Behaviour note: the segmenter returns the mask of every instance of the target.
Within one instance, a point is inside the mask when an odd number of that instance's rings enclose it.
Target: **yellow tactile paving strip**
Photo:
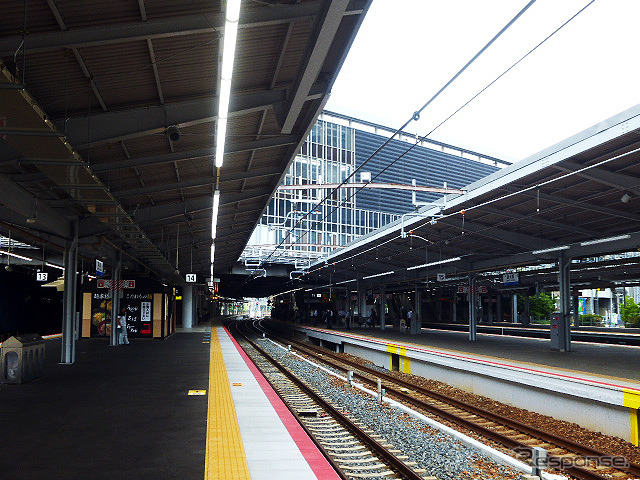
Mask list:
[[[205,471],[205,480],[250,480],[250,475],[228,377],[224,361],[218,334],[218,328],[214,323],[211,332],[209,386]]]

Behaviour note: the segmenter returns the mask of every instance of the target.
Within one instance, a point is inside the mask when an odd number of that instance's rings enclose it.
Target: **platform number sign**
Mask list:
[[[102,276],[104,272],[104,266],[103,262],[97,259],[96,260],[96,274],[100,276]]]
[[[37,281],[43,282],[46,282],[48,279],[48,273],[46,272],[38,272],[36,273]]]
[[[190,274],[186,274],[186,282],[189,283],[196,283],[197,279],[197,275],[194,273],[188,273]]]
[[[437,280],[438,282],[442,282],[446,281],[446,274],[444,273],[437,273]]]

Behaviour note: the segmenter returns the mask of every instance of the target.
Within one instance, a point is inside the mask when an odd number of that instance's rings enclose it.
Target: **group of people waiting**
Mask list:
[[[309,309],[309,320],[315,327],[320,322],[330,329],[335,325],[341,327],[350,328],[352,317],[351,311],[347,311],[343,309],[336,312],[333,308],[328,308],[321,310],[315,308]]]

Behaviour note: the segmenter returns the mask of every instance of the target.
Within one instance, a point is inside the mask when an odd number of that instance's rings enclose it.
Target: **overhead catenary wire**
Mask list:
[[[373,181],[400,160],[422,142],[425,140],[448,121],[498,81],[510,71],[572,21],[579,15],[595,2],[595,0],[591,0],[553,31],[499,75],[437,125],[426,134],[416,139],[415,143],[406,150],[370,179]],[[365,187],[355,188],[351,195],[350,195],[337,206],[332,209],[325,217],[329,215],[336,209],[343,205]],[[367,161],[375,155],[376,151]]]
[[[406,129],[410,123],[419,119],[422,112],[434,101],[478,58],[505,32],[532,6],[536,0],[531,0],[488,42],[448,81],[427,101],[399,128],[358,167],[337,186],[334,188],[312,209],[299,219],[267,257],[264,261],[268,261],[274,254],[277,250],[291,236],[291,231],[295,228],[305,219],[309,216],[310,212],[322,205],[329,199],[345,184],[352,178],[372,159],[385,147],[389,144],[394,137]],[[325,219],[329,215],[326,215],[321,221]]]

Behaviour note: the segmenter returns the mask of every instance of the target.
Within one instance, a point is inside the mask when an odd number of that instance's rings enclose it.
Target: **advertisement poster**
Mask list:
[[[129,337],[152,337],[152,310],[153,294],[125,292],[121,301],[121,305],[125,307],[126,311],[127,328]]]
[[[112,294],[111,290],[106,292],[94,293],[92,294],[91,307],[91,337],[109,337],[111,333]]]
[[[125,308],[128,334],[129,338],[142,338],[146,337],[151,338],[153,333],[152,322],[152,312],[153,294],[129,292],[125,290],[122,294],[120,301],[120,306]],[[91,337],[109,337],[111,333],[112,295],[111,291],[92,293],[91,312],[92,312],[91,321]]]

